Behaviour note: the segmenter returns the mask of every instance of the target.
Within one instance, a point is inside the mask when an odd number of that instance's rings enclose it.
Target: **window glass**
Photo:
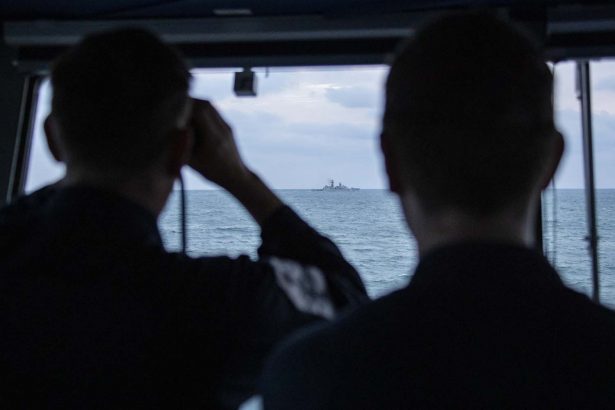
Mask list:
[[[43,128],[43,124],[50,111],[51,103],[51,91],[49,82],[46,78],[40,85],[38,91],[38,95],[35,114],[34,130],[30,150],[29,165],[27,171],[25,187],[25,191],[29,193],[57,180],[63,176],[65,171],[63,164],[56,162],[52,157],[47,144]]]
[[[387,191],[378,141],[383,85],[387,70],[385,66],[314,68],[256,69],[258,96],[238,98],[232,91],[235,70],[195,70],[191,93],[194,97],[210,99],[233,128],[240,150],[248,164],[302,216],[322,233],[331,237],[349,260],[361,273],[372,296],[381,295],[406,284],[416,261],[416,250],[405,224],[396,198]],[[234,199],[189,170],[184,170],[187,190],[188,253],[194,256],[247,254],[254,258],[260,241],[258,228],[248,215]],[[50,158],[43,136],[41,119],[48,113],[49,86],[45,84],[41,90],[40,104],[26,189],[30,191],[57,179],[64,170]],[[165,244],[169,250],[179,250],[180,232],[179,193],[175,190],[158,222]],[[332,180],[355,190],[322,190]]]
[[[604,304],[615,308],[615,60],[604,60],[591,63],[591,72],[594,143],[594,155],[595,177],[597,190],[596,195],[596,204],[598,223],[598,232],[599,268],[601,279],[601,299]]]
[[[591,297],[592,289],[591,258],[586,238],[588,230],[587,223],[584,184],[582,134],[580,103],[577,97],[576,82],[576,63],[559,63],[555,67],[555,98],[556,122],[559,129],[563,134],[566,144],[564,156],[556,175],[555,182],[543,195],[543,225],[545,254],[557,268],[566,284]],[[615,151],[609,131],[609,113],[601,105],[606,107],[608,100],[601,86],[597,87],[604,78],[608,78],[608,67],[598,67],[594,62],[591,69],[594,76],[592,83],[593,101],[594,146],[596,170],[597,193],[598,207],[598,230],[602,239],[600,243],[600,267],[603,272],[601,291],[603,303],[615,308],[615,293],[613,279],[605,270],[613,270],[612,238],[612,233],[614,198],[611,189],[615,187],[611,177],[613,170],[607,169],[613,162]],[[609,138],[611,142],[610,147],[606,142]],[[610,129],[615,129],[615,121]]]
[[[379,124],[382,107],[382,88],[387,69],[381,66],[359,67],[295,68],[269,70],[257,69],[258,97],[236,97],[232,91],[234,70],[195,70],[191,94],[196,97],[210,99],[233,127],[240,149],[248,164],[308,221],[338,244],[345,255],[361,272],[372,296],[381,295],[406,284],[416,262],[416,249],[403,220],[396,198],[387,192],[378,145]],[[575,63],[562,63],[555,66],[555,95],[556,121],[566,140],[566,151],[553,185],[543,195],[544,252],[557,268],[566,284],[590,296],[592,287],[589,253],[585,239],[587,233],[579,104],[575,89]],[[260,241],[258,228],[244,210],[228,195],[189,170],[185,170],[184,175],[188,192],[188,251],[192,256],[249,254],[252,258]],[[613,110],[615,94],[615,63],[606,61],[592,64],[597,193],[603,302],[615,308],[615,280],[612,273],[615,268],[615,183],[613,179],[615,159]],[[65,169],[50,158],[41,124],[49,111],[50,87],[45,81],[40,89],[26,189],[28,193],[61,177]],[[166,247],[171,250],[180,250],[179,193],[175,191],[158,222]],[[331,179],[360,191],[320,191]]]
[[[565,283],[574,289],[591,296],[592,287],[589,254],[585,247],[584,238],[586,234],[585,207],[583,184],[583,161],[581,139],[581,119],[576,90],[576,64],[567,62],[554,65],[554,101],[556,125],[565,138],[565,151],[553,183],[543,194],[543,248],[546,256],[557,269]]]

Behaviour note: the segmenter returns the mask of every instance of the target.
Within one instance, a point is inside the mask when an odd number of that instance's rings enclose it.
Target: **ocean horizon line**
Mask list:
[[[314,192],[322,191],[322,189],[318,188],[270,188],[274,191],[316,191]],[[196,189],[186,189],[186,191],[226,191],[222,188],[198,188]],[[358,191],[390,191],[386,188],[364,188],[358,187]],[[586,188],[561,188],[557,187],[555,191],[584,191]],[[615,188],[596,188],[596,191],[609,191],[615,190]],[[549,188],[543,192],[549,192],[553,189]],[[173,191],[180,191],[180,189],[174,188]]]

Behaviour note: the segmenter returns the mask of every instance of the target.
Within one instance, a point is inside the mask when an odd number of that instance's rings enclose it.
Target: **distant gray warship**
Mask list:
[[[330,192],[349,191],[358,191],[359,189],[360,188],[348,187],[344,185],[340,182],[336,186],[333,179],[331,179],[330,181],[329,179],[329,184],[324,186],[322,189],[317,189],[314,191],[326,191]]]

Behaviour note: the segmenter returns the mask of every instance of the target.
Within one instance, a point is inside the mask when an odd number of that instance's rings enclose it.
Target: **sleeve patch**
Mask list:
[[[330,319],[334,318],[335,310],[330,298],[327,283],[321,270],[313,266],[305,266],[290,260],[271,257],[268,261],[272,267],[278,284],[296,308],[300,311]]]

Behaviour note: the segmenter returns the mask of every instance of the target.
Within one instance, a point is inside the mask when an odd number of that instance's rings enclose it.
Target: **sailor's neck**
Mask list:
[[[518,209],[511,209],[498,212],[488,216],[480,217],[471,216],[453,209],[444,210],[437,213],[427,213],[417,209],[409,209],[407,202],[404,206],[404,212],[410,228],[416,238],[420,257],[438,248],[451,244],[465,242],[494,242],[522,246],[530,248],[535,246],[535,211],[532,205]]]
[[[110,192],[113,192],[131,201],[140,205],[149,211],[155,216],[158,217],[165,205],[173,185],[173,181],[167,181],[145,174],[139,174],[131,175],[128,179],[121,176],[102,176],[96,173],[82,172],[67,172],[66,176],[59,183],[60,186],[87,186]]]

